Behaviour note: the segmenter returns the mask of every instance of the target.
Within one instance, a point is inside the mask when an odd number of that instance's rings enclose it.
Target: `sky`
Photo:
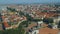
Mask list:
[[[60,0],[0,0],[0,4],[23,4],[28,3],[26,4],[35,3],[60,3]]]

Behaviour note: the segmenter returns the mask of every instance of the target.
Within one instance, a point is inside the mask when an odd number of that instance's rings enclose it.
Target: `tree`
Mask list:
[[[28,21],[32,21],[34,19],[28,14],[25,15]]]
[[[53,23],[53,19],[51,18],[45,18],[44,17],[43,22],[47,24],[52,23]]]
[[[24,15],[24,14],[21,10],[19,13],[20,16]]]
[[[3,22],[2,25],[3,30],[6,30]]]
[[[26,25],[26,27],[28,27],[29,21],[24,21],[23,20],[22,25]]]
[[[57,27],[60,28],[60,20]]]
[[[57,9],[60,5],[55,5],[55,6]]]
[[[16,12],[17,11],[13,8],[10,8],[8,7],[6,8],[12,12]]]
[[[0,22],[4,21],[2,20],[2,16],[0,12]]]
[[[33,19],[34,22],[42,21],[42,19]]]
[[[47,12],[47,10],[43,10],[42,12]]]

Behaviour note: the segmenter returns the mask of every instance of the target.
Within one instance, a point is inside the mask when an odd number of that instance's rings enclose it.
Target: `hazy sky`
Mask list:
[[[19,4],[24,3],[22,4],[27,3],[60,3],[60,0],[0,0],[0,4]]]

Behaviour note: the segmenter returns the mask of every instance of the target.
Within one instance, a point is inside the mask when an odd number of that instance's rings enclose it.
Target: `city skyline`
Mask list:
[[[40,3],[43,4],[41,3],[50,4],[55,4],[60,3],[60,0],[0,0],[0,4],[29,4],[36,3]]]

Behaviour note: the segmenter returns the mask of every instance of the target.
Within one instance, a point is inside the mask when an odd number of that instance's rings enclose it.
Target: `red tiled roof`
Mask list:
[[[4,22],[4,26],[6,27],[10,27],[9,26],[7,22]]]
[[[59,30],[55,29],[51,29],[46,27],[47,28],[43,28],[39,29],[39,34],[58,34]]]
[[[36,14],[40,16],[41,14],[42,16],[47,15],[44,17],[50,18],[48,17],[52,17],[58,14],[54,13],[50,13],[46,12],[36,12]]]

